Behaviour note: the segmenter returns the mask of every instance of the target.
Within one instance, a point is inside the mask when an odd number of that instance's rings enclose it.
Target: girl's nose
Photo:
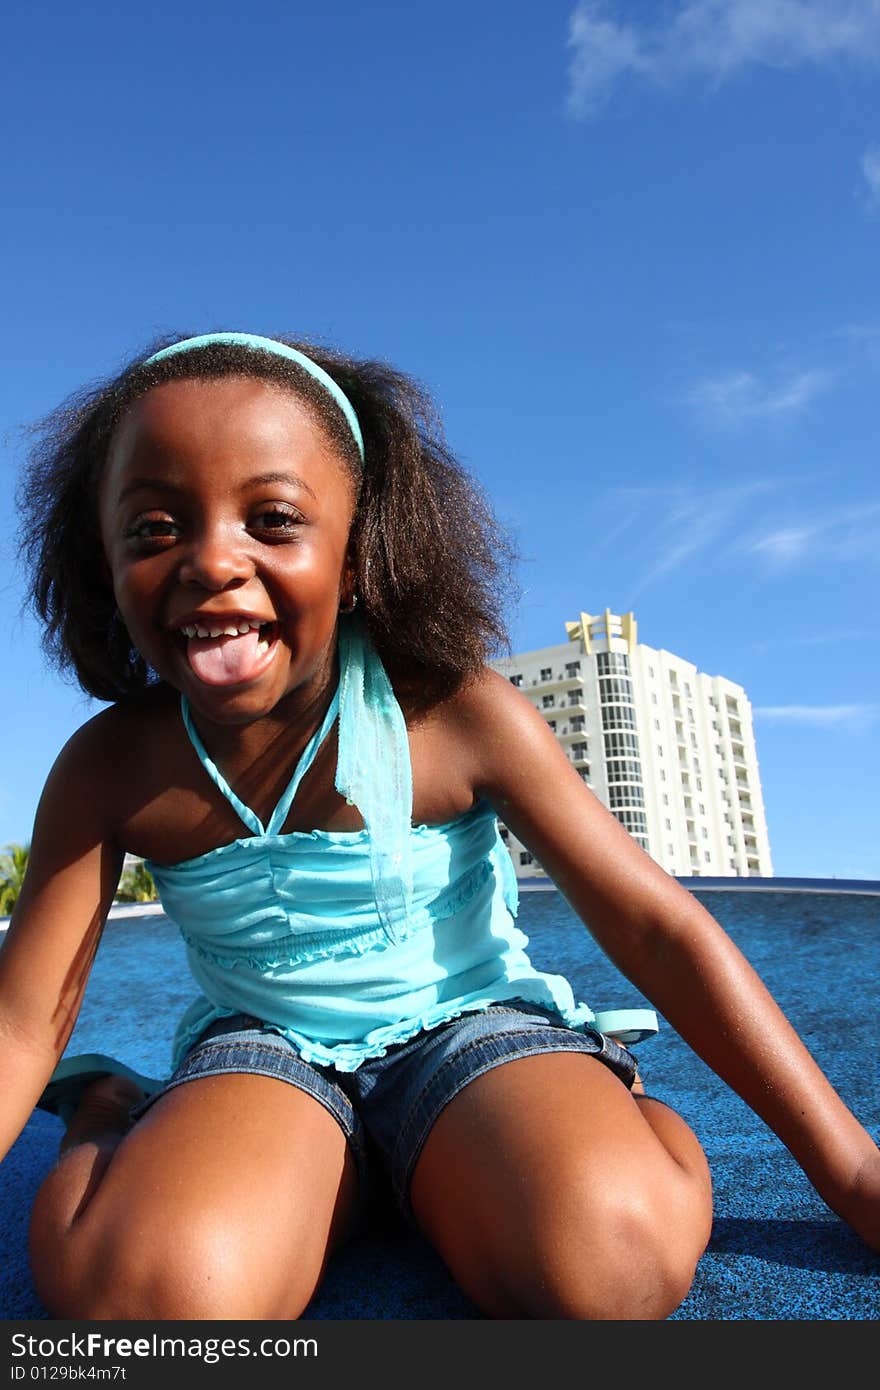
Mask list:
[[[181,582],[211,590],[218,590],[246,582],[254,575],[254,565],[241,539],[222,529],[218,528],[194,538],[180,564],[179,575]]]

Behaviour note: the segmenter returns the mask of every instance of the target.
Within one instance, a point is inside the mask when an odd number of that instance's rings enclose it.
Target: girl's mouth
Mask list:
[[[188,663],[195,676],[205,684],[215,686],[235,686],[254,680],[264,671],[270,660],[278,638],[278,624],[243,618],[223,623],[219,620],[182,626],[179,631],[184,639]]]

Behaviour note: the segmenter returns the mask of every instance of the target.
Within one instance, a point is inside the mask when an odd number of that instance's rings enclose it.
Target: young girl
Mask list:
[[[832,1209],[880,1248],[880,1162],[876,1145],[835,1093],[738,950],[694,898],[651,861],[583,785],[535,708],[484,662],[504,631],[497,615],[497,538],[489,514],[442,444],[425,400],[410,380],[383,366],[245,334],[209,334],[156,349],[54,417],[24,489],[34,596],[52,648],[90,694],[110,703],[63,748],[40,802],[26,881],[0,957],[0,1153],[5,1153],[40,1100],[70,1118],[60,1157],[36,1198],[30,1243],[37,1290],[53,1317],[97,1319],[295,1318],[310,1303],[328,1256],[353,1227],[368,1177],[385,1169],[398,1201],[488,1317],[664,1318],[684,1299],[711,1229],[710,1175],[696,1138],[673,1110],[644,1094],[628,1049],[600,1030],[563,978],[534,969],[515,923],[515,886],[495,816],[532,849],[610,957],[696,1050],[778,1133]],[[168,913],[181,927],[200,995],[179,1025],[170,1081],[139,1086],[123,1066],[97,1080],[66,1063],[44,1095],[74,1022],[126,850],[147,858]]]

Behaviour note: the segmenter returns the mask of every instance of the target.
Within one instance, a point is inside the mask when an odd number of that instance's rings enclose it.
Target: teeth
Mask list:
[[[198,624],[183,625],[180,630],[185,637],[214,638],[222,636],[234,636],[243,635],[252,630],[259,630],[263,623],[253,620],[243,620],[238,623],[225,626],[206,626]],[[268,645],[268,642],[262,641],[260,645]]]

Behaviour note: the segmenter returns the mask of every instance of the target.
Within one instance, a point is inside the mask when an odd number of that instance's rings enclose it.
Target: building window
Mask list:
[[[654,725],[656,730],[659,730],[661,726],[660,721],[659,719],[655,718],[654,721]]]
[[[517,687],[521,687],[523,678],[522,674],[510,675],[509,679],[511,684]]]
[[[566,663],[565,669],[567,678],[574,678],[580,674],[581,667],[579,661]]]
[[[609,783],[629,782],[633,781],[638,783],[642,782],[642,772],[640,762],[634,759],[609,759],[606,763],[606,775]]]
[[[620,701],[632,703],[633,697],[633,691],[632,682],[628,679],[620,677],[601,677],[599,681],[600,700],[604,703],[612,703]]]
[[[519,857],[519,861],[521,865],[527,865],[533,863],[533,857],[531,853],[525,850],[520,852]]]
[[[632,733],[609,732],[604,734],[604,742],[606,757],[623,756],[633,756],[638,757],[639,751],[638,741],[636,735]]]
[[[540,677],[541,681],[549,681],[552,677],[552,668],[542,668],[540,673]]]
[[[555,697],[552,695],[544,695],[542,698],[542,708],[555,708]]]
[[[668,795],[664,793],[662,796],[662,804],[668,807],[669,801]]]
[[[557,724],[556,720],[548,720],[548,727],[551,731],[555,733],[557,729]]]
[[[671,820],[667,818],[665,821],[665,828],[671,832],[672,826]]]
[[[570,722],[570,728],[571,732],[578,732],[584,729],[585,725],[585,717],[581,715],[571,717]]]
[[[609,805],[612,810],[627,807],[645,807],[644,796],[641,787],[629,786],[623,787],[613,787],[609,789]]]
[[[609,652],[602,652],[597,655],[597,668],[599,676],[615,673],[629,674],[629,659],[627,653]]]
[[[636,725],[634,708],[624,705],[617,706],[603,706],[602,715],[603,728],[614,729],[635,729]]]

